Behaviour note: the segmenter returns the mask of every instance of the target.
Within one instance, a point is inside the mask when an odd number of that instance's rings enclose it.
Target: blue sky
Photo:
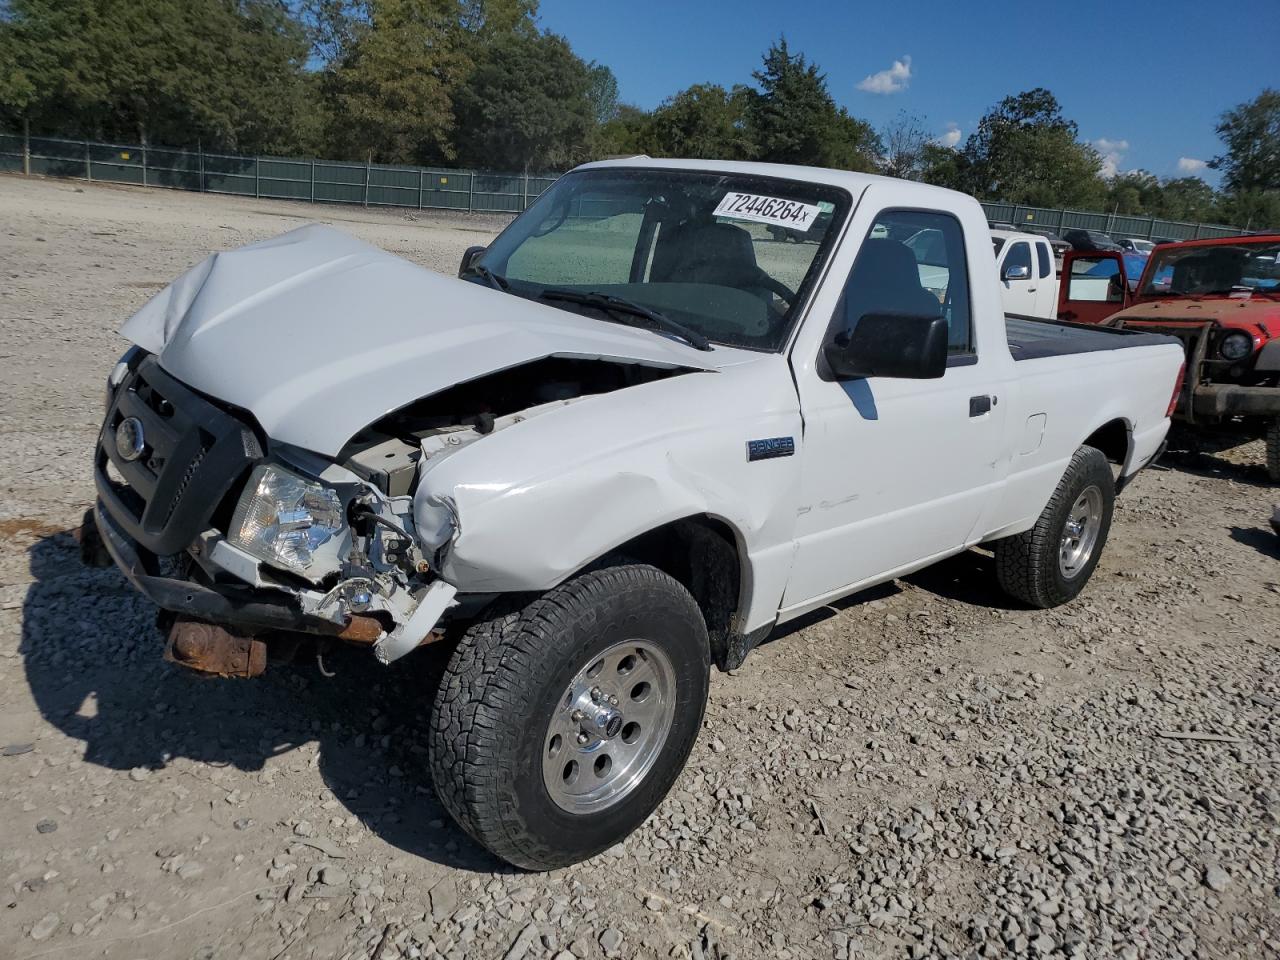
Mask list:
[[[542,0],[540,22],[545,28],[566,36],[580,56],[609,65],[617,76],[622,100],[650,109],[668,95],[695,82],[746,83],[768,45],[781,34],[825,71],[835,100],[879,128],[902,109],[921,114],[938,137],[953,129],[966,137],[983,113],[1007,94],[1042,85],[1057,95],[1065,114],[1079,124],[1081,138],[1095,143],[1115,170],[1143,168],[1163,177],[1196,173],[1216,183],[1214,172],[1196,166],[1221,151],[1213,127],[1221,111],[1255,96],[1264,86],[1280,87],[1280,0],[1186,0],[1042,3],[988,3],[977,0],[856,2],[644,0]]]

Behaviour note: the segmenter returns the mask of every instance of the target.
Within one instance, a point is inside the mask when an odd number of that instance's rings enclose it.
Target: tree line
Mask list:
[[[945,146],[929,132],[926,118],[903,112],[880,131],[835,102],[822,69],[781,39],[769,47],[749,82],[734,85],[694,84],[648,111],[620,102],[617,81],[607,65],[582,60],[564,38],[539,28],[537,0],[0,0],[0,124],[42,134],[184,146],[238,153],[533,171],[559,170],[584,160],[622,154],[772,161],[878,172],[954,187],[983,199],[1051,207],[1063,206],[1184,220],[1280,226],[1280,91],[1270,90],[1223,113],[1217,128],[1224,152],[1209,164],[1223,173],[1220,192],[1193,176],[1161,179],[1141,170],[1103,177],[1103,159],[1042,87],[1012,95],[991,108],[964,142]]]

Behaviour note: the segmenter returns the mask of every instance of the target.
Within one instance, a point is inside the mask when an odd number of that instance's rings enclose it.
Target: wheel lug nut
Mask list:
[[[599,702],[602,696],[602,690],[598,687],[593,687],[590,693],[591,699],[595,702]]]
[[[585,733],[579,733],[577,737],[577,741],[579,745],[584,745],[590,740],[589,736]]]
[[[584,716],[583,712],[579,709],[575,709],[571,715],[571,719],[575,722],[580,722]]]
[[[610,703],[610,704],[614,706],[618,705],[618,698],[616,695],[612,695],[608,698]]]

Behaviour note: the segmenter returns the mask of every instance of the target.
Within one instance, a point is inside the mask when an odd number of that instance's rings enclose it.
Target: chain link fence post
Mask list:
[[[202,140],[198,144],[198,192],[205,192],[205,185],[204,162],[202,146]]]
[[[315,187],[315,159],[314,157],[310,159],[310,202],[314,204],[316,202]]]
[[[474,189],[475,171],[473,170],[468,172],[468,204],[467,209],[468,213],[474,212]]]
[[[417,209],[421,210],[423,206],[423,198],[424,172],[423,168],[418,168]]]
[[[24,117],[23,126],[23,172],[24,176],[30,176],[30,146],[29,119]]]
[[[367,209],[368,205],[370,183],[371,161],[371,155],[367,157],[365,168],[365,173],[363,195],[362,205]]]
[[[147,180],[147,145],[145,136],[144,135],[141,148],[142,158],[142,184],[144,187],[148,185]]]
[[[90,141],[84,141],[84,153],[86,180],[92,182],[91,151]],[[145,175],[144,177],[144,186],[145,184]]]

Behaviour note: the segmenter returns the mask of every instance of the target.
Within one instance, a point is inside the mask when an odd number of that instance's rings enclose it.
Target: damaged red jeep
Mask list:
[[[1267,471],[1271,480],[1280,484],[1280,233],[1199,240],[1158,246],[1149,258],[1138,282],[1132,285],[1126,275],[1124,257],[1114,252],[1067,252],[1063,262],[1058,319],[1065,321],[1097,323],[1177,336],[1187,347],[1186,377],[1177,404],[1176,415],[1189,424],[1237,426],[1266,438]]]

